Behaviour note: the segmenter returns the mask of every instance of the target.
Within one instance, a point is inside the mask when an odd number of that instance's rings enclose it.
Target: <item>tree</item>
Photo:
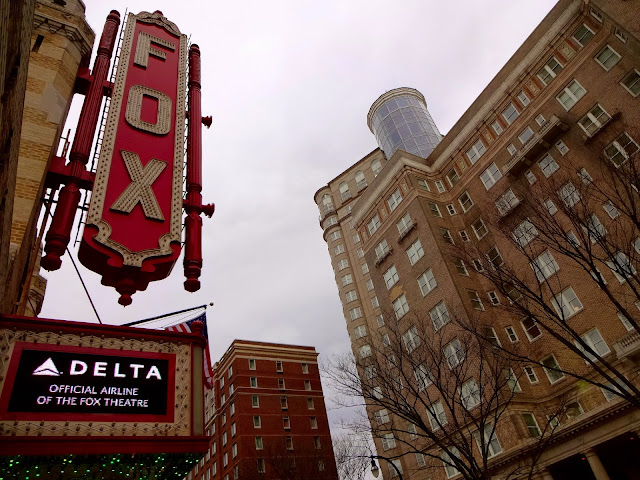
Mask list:
[[[615,312],[629,332],[626,339],[631,343],[639,341],[640,277],[637,273],[640,257],[640,163],[637,145],[626,132],[607,136],[605,141],[588,137],[586,141],[591,144],[587,154],[572,161],[569,156],[562,159],[562,168],[547,154],[538,162],[544,178],[522,178],[507,191],[494,198],[495,206],[487,205],[483,212],[497,212],[484,218],[491,226],[491,244],[484,240],[460,248],[460,256],[472,262],[489,283],[487,290],[494,289],[508,299],[499,308],[548,334],[562,350],[565,357],[563,363],[552,365],[534,357],[529,350],[514,344],[502,346],[500,351],[512,360],[528,364],[538,364],[547,370],[588,382],[624,399],[640,409],[640,390],[626,374],[626,366],[613,355],[598,331],[584,332],[584,325],[571,317],[582,309],[582,303],[572,286],[576,279],[591,284],[588,295],[596,297],[603,311]],[[474,325],[470,329],[480,333],[483,325]],[[494,319],[488,318],[483,324],[487,328]],[[483,335],[484,342],[492,342],[491,336]]]
[[[341,434],[333,437],[334,454],[338,471],[338,476],[340,480],[363,480],[365,477],[370,467],[370,460],[371,452],[369,447],[370,439],[369,441],[357,432],[350,432]]]
[[[443,313],[436,330],[430,321],[406,314],[401,320],[387,322],[388,336],[361,346],[357,358],[352,355],[334,357],[324,369],[335,390],[341,395],[340,404],[353,406],[362,397],[370,418],[361,418],[351,426],[356,430],[369,430],[382,446],[381,455],[393,461],[405,456],[405,468],[414,469],[445,468],[449,476],[459,471],[464,479],[475,480],[489,479],[496,473],[490,459],[502,451],[501,439],[511,438],[514,429],[520,428],[520,437],[526,437],[521,446],[525,454],[519,463],[500,472],[503,478],[532,478],[536,463],[558,424],[555,420],[565,407],[568,399],[559,399],[543,408],[548,421],[537,420],[536,429],[526,432],[525,422],[514,424],[510,407],[521,387],[507,356],[496,355],[496,348],[468,330],[457,327],[447,311]],[[402,475],[412,474],[405,470]]]

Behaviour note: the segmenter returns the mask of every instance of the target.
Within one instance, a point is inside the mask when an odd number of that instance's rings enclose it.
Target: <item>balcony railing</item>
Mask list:
[[[540,128],[513,156],[504,166],[502,170],[504,174],[515,174],[525,167],[529,165],[544,151],[550,148],[551,144],[560,134],[569,129],[556,115],[552,115],[549,120],[542,124]]]
[[[640,354],[640,335],[637,331],[633,331],[623,337],[614,344],[614,348],[617,352],[618,358],[628,357],[632,357]]]
[[[374,265],[377,267],[378,266],[391,254],[392,250],[390,247],[388,250],[384,251],[381,255],[377,256],[376,260]]]

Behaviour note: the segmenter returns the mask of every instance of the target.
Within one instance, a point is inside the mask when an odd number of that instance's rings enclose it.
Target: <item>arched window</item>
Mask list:
[[[324,194],[322,197],[322,209],[323,213],[328,213],[334,211],[333,203],[331,198],[329,194]]]
[[[371,167],[375,177],[376,176],[377,176],[381,170],[383,168],[379,159],[376,159],[372,162]]]
[[[357,186],[358,191],[360,191],[366,187],[367,183],[364,175],[361,171],[357,171],[355,174],[355,178]]]
[[[351,196],[351,195],[348,184],[346,182],[342,182],[339,187],[339,189],[341,196],[342,201],[345,201],[352,197]]]

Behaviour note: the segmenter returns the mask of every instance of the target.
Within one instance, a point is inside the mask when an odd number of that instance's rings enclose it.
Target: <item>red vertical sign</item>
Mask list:
[[[79,256],[85,266],[103,276],[102,283],[116,288],[121,295],[120,304],[131,304],[131,295],[138,290],[144,290],[150,281],[162,279],[169,275],[180,253],[182,210],[187,42],[185,36],[159,12],[152,13],[143,12],[137,15],[130,14],[128,18],[91,200]]]

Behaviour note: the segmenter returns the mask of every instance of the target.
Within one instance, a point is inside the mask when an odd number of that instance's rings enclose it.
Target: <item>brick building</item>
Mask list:
[[[39,0],[24,2],[5,2],[11,5],[1,12],[17,10],[24,4],[22,17],[13,12],[14,18],[1,22],[9,28],[3,31],[3,42],[9,40],[10,67],[7,71],[16,77],[5,84],[4,88],[11,86],[14,97],[3,112],[11,115],[12,121],[22,123],[8,130],[13,132],[11,142],[2,142],[10,149],[9,162],[2,161],[2,200],[0,204],[0,222],[2,226],[0,248],[0,312],[37,315],[43,300],[46,280],[39,275],[39,252],[36,246],[37,226],[44,190],[45,177],[51,157],[56,154],[60,137],[73,96],[76,91],[76,77],[80,67],[87,67],[95,35],[86,21],[84,3],[80,0],[55,1],[49,0]],[[18,311],[24,286],[31,288],[23,312]],[[25,279],[31,271],[35,273],[27,286]],[[16,56],[20,44],[20,62]]]
[[[189,475],[189,480],[232,479],[338,479],[315,349],[310,347],[235,340],[214,367],[215,387],[207,393],[206,402],[207,433],[212,437],[210,449],[198,465]]]
[[[638,478],[640,413],[614,394],[554,371],[554,365],[588,376],[594,375],[582,358],[573,355],[530,320],[508,313],[509,300],[481,272],[504,261],[525,278],[542,281],[552,275],[560,287],[558,296],[545,298],[549,308],[555,308],[595,350],[636,385],[640,336],[588,275],[561,256],[541,248],[534,260],[544,266],[535,271],[513,245],[536,247],[536,233],[518,215],[518,206],[526,199],[539,199],[552,216],[559,208],[553,203],[578,201],[575,185],[604,184],[605,165],[618,166],[638,154],[640,142],[640,15],[637,2],[560,0],[446,135],[441,136],[426,109],[424,97],[414,89],[402,88],[385,93],[372,105],[367,121],[380,146],[316,191],[314,199],[320,210],[320,224],[330,255],[355,358],[386,351],[391,324],[409,340],[416,317],[434,325],[419,335],[427,340],[450,321],[451,314],[481,319],[492,326],[497,343],[519,345],[537,364],[517,372],[519,386],[509,419],[497,424],[489,462],[497,475],[522,459],[544,418],[538,407],[562,397],[571,398],[571,409],[563,413],[556,436],[539,460],[534,479],[591,478],[599,480]],[[413,455],[404,443],[375,438],[378,453],[394,459],[406,477],[433,480],[458,477],[456,469],[437,462],[429,464],[419,454]],[[635,302],[625,293],[629,278],[639,269],[637,253],[631,248],[626,272],[601,268],[602,277],[635,310],[634,319],[639,317]],[[618,230],[616,210],[602,201],[593,225],[601,234]],[[373,407],[368,411],[373,429],[380,424]],[[382,462],[383,475],[395,477],[395,470]],[[464,257],[461,251],[480,251],[477,259]],[[578,231],[569,239],[582,235],[596,243],[591,233]],[[396,430],[409,443],[407,426]],[[540,198],[541,193],[554,191],[555,198]],[[385,416],[385,421],[399,426],[400,420]],[[446,325],[454,337],[456,325]]]

